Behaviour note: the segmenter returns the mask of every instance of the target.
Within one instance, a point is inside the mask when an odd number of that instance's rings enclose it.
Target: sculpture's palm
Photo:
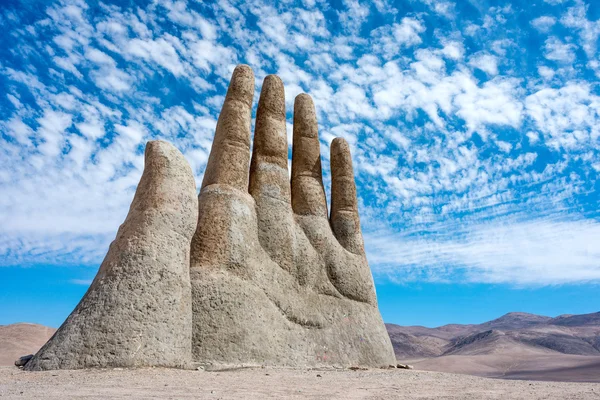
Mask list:
[[[288,172],[288,148],[286,132],[284,90],[281,80],[275,76],[268,76],[263,83],[256,119],[253,152],[250,162],[250,132],[254,77],[250,67],[238,66],[235,71],[220,115],[212,148],[199,197],[199,220],[191,251],[193,330],[192,350],[194,361],[211,364],[337,365],[385,365],[395,362],[392,347],[378,311],[371,273],[365,256],[358,215],[356,193],[348,144],[343,139],[335,139],[331,146],[332,198],[330,219],[323,187],[316,116],[311,98],[303,93],[296,98],[294,109],[294,130],[291,185]]]

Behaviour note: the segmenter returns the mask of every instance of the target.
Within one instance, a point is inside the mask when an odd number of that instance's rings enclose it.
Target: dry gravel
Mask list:
[[[223,399],[263,399],[267,398],[304,399],[380,399],[399,398],[434,399],[600,399],[600,383],[572,383],[500,380],[445,373],[396,369],[392,370],[344,371],[326,370],[296,370],[263,368],[213,372],[163,369],[125,370],[94,370],[27,372],[11,367],[0,367],[0,398],[35,398],[54,399],[77,398],[95,399],[118,398],[145,398],[175,399],[190,398]]]

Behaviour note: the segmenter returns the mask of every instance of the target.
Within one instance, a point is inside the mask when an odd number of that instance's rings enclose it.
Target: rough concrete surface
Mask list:
[[[332,213],[329,219],[322,176],[318,127],[314,105],[309,95],[301,94],[295,98],[291,183],[288,172],[288,149],[285,119],[284,83],[276,76],[268,76],[264,80],[257,110],[252,157],[250,161],[250,127],[254,81],[252,70],[243,64],[235,69],[218,123],[212,149],[199,198],[199,219],[196,233],[192,241],[191,270],[193,317],[193,356],[195,361],[210,368],[245,365],[313,366],[385,366],[395,363],[394,353],[378,309],[372,277],[365,255],[359,220],[356,193],[349,146],[343,139],[337,139],[331,144],[332,186]]]
[[[125,222],[121,226],[92,284],[79,304],[54,335],[25,367],[28,370],[73,369],[93,367],[136,367],[153,366],[181,367],[189,365],[191,352],[191,295],[189,277],[189,259],[190,241],[196,225],[197,203],[194,178],[190,167],[180,152],[167,142],[155,141],[147,144],[145,155],[145,168]]]
[[[295,101],[294,138],[291,183],[288,172],[288,153],[283,82],[276,76],[265,77],[257,111],[253,153],[250,161],[250,131],[254,76],[248,65],[235,68],[218,122],[199,197],[195,198],[194,179],[189,165],[177,150],[165,142],[149,142],[146,151],[146,166],[128,215],[85,297],[48,343],[25,365],[28,370],[158,366],[181,367],[200,365],[217,369],[231,366],[264,365],[309,367],[316,366],[387,366],[395,363],[394,351],[379,312],[371,272],[364,252],[349,145],[342,139],[336,139],[331,147],[332,181],[332,213],[329,219],[323,184],[316,112],[311,97],[301,93]]]

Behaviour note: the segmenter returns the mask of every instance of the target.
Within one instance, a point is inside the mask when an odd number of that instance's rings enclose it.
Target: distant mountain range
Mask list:
[[[513,312],[491,321],[480,324],[465,325],[453,324],[432,328],[386,324],[398,361],[413,365],[416,369],[467,374],[506,379],[529,379],[563,381],[585,381],[600,382],[600,312],[581,315],[562,315],[554,318],[525,313]],[[56,330],[37,324],[20,323],[0,327],[0,366],[14,365],[14,361],[20,356],[36,352]]]
[[[405,327],[392,324],[386,324],[398,360],[414,363],[417,368],[437,371],[466,373],[491,377],[563,380],[600,381],[600,312],[580,315],[562,315],[554,318],[525,313],[513,312],[491,321],[474,325],[449,324],[436,328],[428,328],[420,326],[409,326]]]
[[[506,346],[517,346],[541,353],[555,352],[566,354],[600,356],[600,312],[581,315],[564,315],[554,318],[525,313],[513,312],[491,321],[475,325],[464,325],[452,324],[434,328],[428,328],[420,326],[411,326],[405,327],[392,324],[386,324],[391,339],[398,358],[433,357],[447,355],[465,355],[488,354],[506,350]]]

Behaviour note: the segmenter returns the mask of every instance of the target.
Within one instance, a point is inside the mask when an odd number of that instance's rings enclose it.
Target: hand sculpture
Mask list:
[[[331,145],[332,198],[330,219],[323,186],[316,114],[311,98],[304,93],[295,98],[291,185],[289,180],[284,90],[281,80],[273,75],[265,77],[257,110],[252,158],[250,163],[250,128],[255,76],[249,66],[241,65],[235,69],[219,119],[199,198],[199,218],[191,249],[191,269],[193,325],[192,352],[194,361],[218,367],[226,365],[286,365],[293,366],[348,365],[386,366],[395,362],[393,349],[378,310],[371,273],[364,252],[350,152],[347,142],[337,137]]]
[[[288,173],[288,154],[283,83],[275,75],[265,78],[258,106],[253,151],[250,164],[250,129],[254,76],[248,65],[235,68],[217,127],[200,194],[197,200],[192,172],[182,155],[166,142],[148,142],[145,155],[145,168],[129,212],[86,295],[55,334],[24,368],[30,370],[152,366],[189,367],[193,361],[213,368],[246,365],[313,366],[386,366],[395,362],[392,346],[377,307],[373,283],[363,246],[350,153],[346,141],[336,138],[331,145],[332,205],[329,219],[321,173],[320,150],[314,106],[306,93],[296,97],[294,113],[294,135],[291,184]]]

